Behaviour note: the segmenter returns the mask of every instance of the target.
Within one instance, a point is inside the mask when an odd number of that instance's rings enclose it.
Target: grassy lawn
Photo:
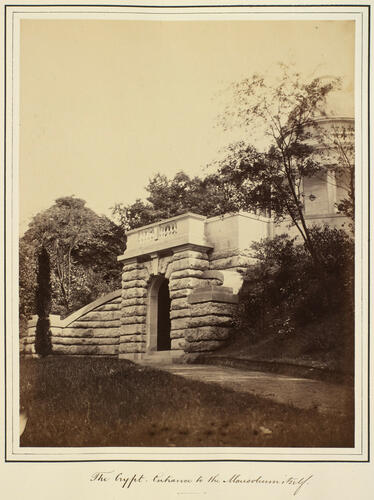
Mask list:
[[[342,417],[321,415],[314,411],[300,410],[287,405],[278,404],[247,394],[240,394],[215,385],[187,380],[177,376],[117,359],[52,357],[44,359],[21,359],[21,405],[27,409],[28,422],[24,433],[21,438],[21,446],[44,447],[119,446],[167,446],[314,447],[353,447],[353,415]]]

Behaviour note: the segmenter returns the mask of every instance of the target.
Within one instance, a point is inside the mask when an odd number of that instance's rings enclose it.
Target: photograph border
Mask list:
[[[306,8],[327,8],[336,7],[347,8],[351,7],[366,9],[368,27],[367,42],[367,61],[363,63],[367,69],[368,77],[367,86],[367,153],[368,162],[367,175],[367,196],[369,207],[371,203],[370,182],[371,184],[370,165],[371,158],[370,153],[371,145],[370,141],[371,69],[370,52],[371,30],[371,4],[312,3],[304,4],[264,4],[254,3],[226,4],[177,5],[115,4],[21,4],[8,3],[3,6],[4,28],[4,175],[3,179],[4,185],[4,309],[4,402],[5,412],[4,416],[5,432],[4,460],[8,463],[76,463],[121,462],[151,463],[168,462],[250,462],[287,463],[366,463],[370,462],[370,426],[371,422],[370,407],[370,346],[370,282],[368,278],[367,297],[368,302],[367,313],[367,382],[367,413],[366,417],[367,449],[360,454],[367,454],[365,459],[360,460],[350,459],[303,459],[299,459],[225,458],[215,458],[173,459],[169,458],[151,459],[137,459],[126,456],[122,458],[78,459],[16,459],[14,452],[9,454],[10,440],[8,436],[9,422],[8,417],[10,410],[8,394],[13,381],[9,379],[10,366],[6,356],[12,347],[12,342],[7,339],[11,317],[7,316],[9,300],[9,263],[8,249],[11,242],[12,229],[9,225],[9,208],[10,204],[7,177],[12,169],[12,164],[9,165],[8,158],[9,151],[6,147],[12,132],[9,128],[9,116],[12,111],[7,104],[7,98],[9,94],[7,87],[9,76],[9,60],[7,60],[8,41],[7,26],[8,15],[14,12],[13,8],[27,7],[28,9],[35,8],[90,8],[95,7],[100,8],[131,9],[135,8],[150,9],[157,9],[161,12],[166,9],[190,10],[205,9],[218,9],[259,8],[263,9],[276,8],[291,8],[299,11]],[[368,238],[368,277],[371,271],[370,252],[370,232],[371,218],[369,209],[368,214],[367,234]],[[285,448],[285,455],[292,454],[292,448]],[[176,449],[174,454],[184,455],[183,451]],[[117,455],[121,453],[127,455],[125,451],[121,452],[109,452],[110,454]],[[158,451],[150,451],[150,455],[159,455]],[[83,456],[87,448],[79,450]],[[229,451],[226,455],[234,455],[237,453]],[[348,451],[345,455],[353,455]],[[363,114],[362,119],[363,124],[365,119]],[[361,111],[365,112],[365,105]]]

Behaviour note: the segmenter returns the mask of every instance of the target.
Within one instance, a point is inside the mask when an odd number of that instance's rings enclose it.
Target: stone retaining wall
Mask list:
[[[52,346],[53,354],[112,356],[117,356],[120,336],[121,316],[121,290],[117,290],[97,300],[72,314],[63,320],[58,316],[50,315],[52,339]],[[35,355],[35,333],[37,318],[35,315],[29,322],[27,338],[23,339],[22,352],[26,355]]]
[[[51,316],[53,354],[116,356],[133,359],[143,356],[147,353],[157,350],[157,327],[154,323],[154,312],[159,286],[165,277],[169,282],[170,306],[170,328],[171,350],[176,354],[203,352],[214,350],[224,345],[229,339],[233,313],[237,305],[237,294],[243,281],[240,272],[250,264],[249,256],[244,252],[237,250],[213,252],[209,249],[193,245],[173,249],[168,255],[160,256],[156,254],[150,256],[145,260],[135,258],[124,261],[122,280],[122,289],[103,297],[74,313],[63,320],[56,316]],[[23,354],[34,355],[36,317],[29,324],[28,336],[23,341]]]

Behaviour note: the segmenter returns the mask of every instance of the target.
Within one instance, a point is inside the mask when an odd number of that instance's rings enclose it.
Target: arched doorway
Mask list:
[[[149,296],[147,316],[147,351],[161,351],[170,350],[171,346],[170,331],[170,327],[171,323],[170,318],[170,306],[169,281],[163,276],[159,275],[154,278],[149,289]]]
[[[170,304],[169,285],[169,281],[166,279],[164,279],[159,289],[158,294],[158,306],[157,329],[157,351],[170,350],[171,345],[170,332]]]

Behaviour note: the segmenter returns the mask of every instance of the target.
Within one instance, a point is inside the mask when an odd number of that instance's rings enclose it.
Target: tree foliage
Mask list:
[[[36,311],[38,318],[36,326],[35,341],[35,349],[36,353],[43,357],[51,354],[52,350],[51,334],[49,316],[51,309],[51,300],[52,296],[50,262],[49,256],[46,249],[43,245],[38,256],[37,289],[36,287]]]
[[[85,206],[85,201],[71,196],[57,199],[54,205],[35,216],[31,222],[28,229],[20,241],[20,268],[30,267],[29,272],[23,273],[20,277],[21,291],[29,290],[32,279],[32,262],[40,248],[44,246],[48,251],[51,261],[51,278],[53,294],[52,307],[54,313],[66,315],[101,295],[120,286],[120,266],[116,259],[124,250],[125,240],[124,231],[106,217],[97,215],[94,211]],[[22,307],[29,310],[27,291],[21,299]],[[30,263],[26,265],[26,257]]]
[[[312,339],[306,339],[309,346],[313,346],[317,349],[329,349],[344,345],[352,353],[354,308],[354,243],[350,236],[342,229],[313,226],[311,230],[311,237],[322,258],[321,264],[324,269],[324,273],[316,275],[314,263],[306,246],[285,234],[257,242],[252,245],[254,264],[244,274],[244,283],[239,295],[239,308],[236,320],[237,327],[248,335],[254,342],[267,336],[276,336],[283,338],[302,334],[308,325],[317,325]],[[326,318],[336,318],[337,326],[329,331],[318,331],[318,325]],[[326,300],[330,296],[334,300]]]
[[[226,187],[218,185],[214,175],[201,178],[196,176],[191,178],[181,170],[173,178],[169,178],[165,175],[159,173],[152,177],[146,187],[148,194],[146,201],[138,200],[132,204],[126,205],[118,202],[113,208],[113,214],[125,231],[188,212],[192,212],[208,216],[218,215],[227,212],[232,205],[231,200],[231,186]]]
[[[305,219],[304,208],[304,179],[326,171],[329,164],[325,155],[339,149],[339,161],[337,166],[337,179],[342,180],[344,176],[340,175],[347,163],[347,142],[335,137],[324,136],[325,156],[321,157],[321,136],[318,131],[318,119],[324,115],[327,95],[339,87],[339,80],[316,78],[305,82],[300,74],[291,72],[286,66],[281,66],[280,78],[273,80],[257,75],[232,85],[231,90],[232,99],[222,115],[221,123],[225,128],[240,127],[248,138],[228,146],[226,157],[214,164],[215,171],[204,177],[190,177],[182,171],[170,179],[159,173],[149,180],[147,188],[148,194],[146,201],[138,200],[130,205],[116,204],[112,211],[124,229],[128,230],[189,211],[209,216],[242,210],[268,215],[269,211],[277,223],[287,218],[297,227],[308,249],[317,262],[319,258],[314,248]],[[263,148],[255,147],[256,136],[266,137]],[[339,204],[339,210],[346,211],[344,203]],[[353,172],[353,161],[348,165]]]
[[[219,162],[216,177],[217,184],[232,185],[232,190],[237,201],[236,205],[245,210],[265,213],[270,209],[277,222],[289,217],[298,230],[315,261],[319,261],[305,220],[303,179],[313,176],[327,167],[321,160],[316,142],[316,133],[317,119],[323,114],[328,94],[339,87],[338,79],[327,79],[315,78],[310,81],[304,81],[299,73],[291,73],[287,67],[281,66],[281,76],[275,81],[267,80],[264,76],[257,75],[234,84],[232,88],[232,101],[223,115],[222,124],[225,128],[239,125],[250,137],[260,132],[267,139],[265,149],[261,152],[246,140],[232,145],[228,149],[227,157]]]

